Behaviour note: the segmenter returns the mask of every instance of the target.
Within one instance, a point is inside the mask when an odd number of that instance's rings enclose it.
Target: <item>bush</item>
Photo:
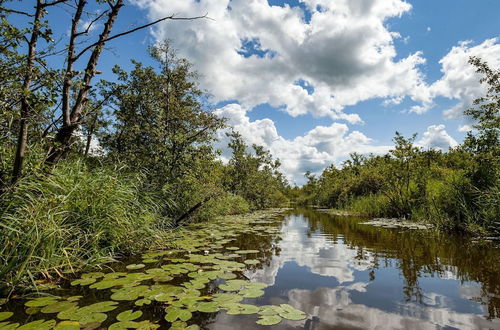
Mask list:
[[[129,253],[139,249],[156,238],[155,227],[159,218],[156,206],[151,197],[142,195],[139,188],[141,184],[140,177],[126,175],[112,168],[90,169],[80,161],[68,161],[59,165],[50,175],[39,178],[27,177],[19,182],[18,186],[3,198],[0,227],[0,279],[12,285],[32,276],[33,272],[40,272],[48,274],[54,271],[69,271],[75,266],[98,263],[110,259],[116,251]]]

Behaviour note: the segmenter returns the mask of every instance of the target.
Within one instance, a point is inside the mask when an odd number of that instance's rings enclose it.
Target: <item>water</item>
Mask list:
[[[287,321],[272,328],[277,329],[500,329],[500,249],[489,246],[484,246],[456,236],[437,236],[418,231],[379,228],[360,224],[364,220],[329,215],[308,209],[291,211],[281,224],[280,237],[275,243],[275,251],[263,268],[246,272],[247,278],[269,284],[266,295],[259,299],[261,304],[286,302],[308,313],[311,317],[299,323]],[[250,316],[242,325],[243,319],[220,314],[207,326],[211,329],[235,329],[235,323],[242,329],[256,329]]]
[[[282,320],[278,325],[264,326],[256,324],[259,315],[229,315],[224,311],[213,313],[193,312],[193,317],[187,324],[197,324],[203,329],[316,329],[500,329],[500,249],[488,243],[479,243],[459,236],[439,235],[424,231],[380,228],[362,224],[366,219],[330,215],[320,211],[309,209],[296,209],[254,226],[243,225],[235,240],[209,252],[229,252],[224,248],[231,246],[260,252],[242,256],[239,262],[249,259],[258,259],[261,263],[257,265],[246,265],[244,271],[237,273],[238,278],[268,284],[264,295],[255,299],[246,299],[241,302],[257,305],[277,305],[286,303],[307,313],[307,318],[300,321]],[[108,318],[99,328],[105,328],[114,322],[118,313],[128,309],[141,310],[145,313],[140,320],[148,320],[160,325],[160,329],[168,329],[171,324],[164,320],[165,311],[161,303],[137,308],[132,302],[120,302],[119,308],[108,314]],[[61,296],[82,295],[80,306],[110,299],[110,291],[72,287],[62,282],[61,289],[52,292]],[[22,323],[38,319],[47,319],[47,314],[27,316],[24,312],[24,300],[17,300],[4,307],[1,311],[10,310],[16,313],[12,321]],[[221,290],[216,286],[224,281],[219,279],[208,283],[202,294],[211,295]],[[188,279],[184,274],[172,281],[176,286]],[[148,264],[140,272],[162,265],[163,261],[158,264]],[[122,263],[114,270],[127,271]],[[135,258],[126,262],[137,263],[141,260]],[[264,226],[272,230],[263,230]]]

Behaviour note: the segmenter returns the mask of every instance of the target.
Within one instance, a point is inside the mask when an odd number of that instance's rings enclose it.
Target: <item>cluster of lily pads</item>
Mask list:
[[[140,320],[143,315],[142,309],[149,305],[160,306],[165,309],[165,320],[171,324],[171,329],[198,329],[198,325],[186,323],[193,318],[193,313],[214,313],[224,310],[228,315],[255,314],[259,316],[256,323],[262,325],[276,325],[284,319],[291,320],[302,320],[306,318],[306,314],[287,304],[258,306],[241,302],[245,299],[258,298],[265,294],[266,284],[242,279],[242,272],[250,265],[257,265],[262,262],[257,259],[249,259],[248,255],[260,253],[258,250],[242,250],[236,246],[227,246],[242,233],[277,233],[277,228],[268,225],[269,220],[226,221],[222,225],[220,222],[194,226],[190,229],[177,234],[168,250],[151,251],[144,254],[140,262],[127,265],[124,270],[110,273],[96,272],[82,274],[80,278],[71,282],[72,286],[107,292],[110,300],[82,306],[82,296],[61,297],[57,296],[46,296],[28,300],[25,304],[27,315],[53,315],[51,320],[40,319],[23,325],[6,321],[14,314],[10,312],[0,312],[0,329],[19,329],[23,330],[40,329],[96,329],[106,322],[110,330],[123,329],[156,329],[160,325],[151,320]],[[107,313],[125,305],[133,308],[119,313],[112,322]]]

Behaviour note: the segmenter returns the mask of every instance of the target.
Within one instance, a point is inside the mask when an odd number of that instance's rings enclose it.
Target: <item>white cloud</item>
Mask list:
[[[473,130],[473,127],[470,125],[464,124],[466,125],[463,125],[459,126],[458,131],[461,132],[468,132]]]
[[[450,136],[446,131],[444,125],[431,125],[423,135],[422,139],[415,144],[426,149],[440,149],[446,152],[450,147],[454,147],[458,145],[457,141]]]
[[[487,40],[476,46],[471,46],[472,41],[463,41],[457,46],[453,47],[449,53],[440,60],[442,68],[443,77],[430,86],[429,90],[433,98],[441,96],[451,99],[458,100],[458,103],[452,107],[443,111],[446,118],[453,118],[461,116],[464,110],[472,106],[474,99],[484,95],[486,86],[479,83],[481,75],[476,73],[474,67],[468,63],[470,57],[475,56],[479,57],[487,62],[492,68],[496,68],[500,67],[500,44],[497,38]],[[429,106],[422,110],[424,111],[428,110]]]
[[[282,106],[292,117],[307,113],[355,122],[361,122],[359,115],[343,113],[343,108],[371,98],[398,98],[407,95],[418,101],[426,100],[425,91],[427,87],[418,66],[425,62],[420,51],[398,61],[393,41],[401,35],[389,30],[384,23],[388,18],[401,16],[411,10],[411,4],[401,0],[383,0],[361,1],[341,0],[337,1],[307,0],[302,1],[311,13],[310,21],[306,21],[302,9],[295,7],[270,6],[266,0],[135,0],[138,5],[149,10],[152,20],[175,12],[179,15],[197,15],[207,13],[214,20],[202,20],[187,22],[167,22],[156,29],[154,33],[157,39],[171,38],[182,56],[189,58],[203,76],[202,85],[214,94],[216,100],[238,100],[246,110],[265,102],[276,107]],[[257,49],[270,51],[265,55],[242,56],[239,52],[245,39],[258,42]],[[311,93],[295,83],[299,80],[307,81],[313,88]]]
[[[351,152],[382,154],[390,150],[390,146],[375,146],[372,140],[359,131],[350,131],[346,124],[334,123],[329,126],[318,126],[304,135],[291,139],[286,139],[279,135],[274,122],[270,119],[264,119],[251,121],[243,107],[238,104],[230,104],[215,111],[216,115],[227,118],[229,123],[244,139],[249,145],[254,144],[262,145],[272,153],[274,157],[279,158],[282,163],[282,170],[287,176],[290,181],[299,184],[304,183],[304,172],[309,171],[318,174],[326,167],[332,164],[337,164],[348,157]],[[218,147],[223,150],[223,160],[231,156],[226,148],[227,142],[226,131],[220,131],[218,135],[219,141]]]

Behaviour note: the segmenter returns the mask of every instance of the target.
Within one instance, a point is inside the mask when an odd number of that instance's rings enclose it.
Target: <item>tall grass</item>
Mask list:
[[[156,229],[160,218],[158,208],[152,198],[142,194],[140,188],[141,182],[140,177],[118,173],[117,169],[102,168],[91,169],[79,161],[67,161],[56,168],[51,175],[36,179],[32,177],[21,180],[16,188],[2,197],[0,227],[0,287],[12,286],[24,281],[36,279],[36,274],[50,274],[66,272],[85,265],[101,263],[110,260],[116,252],[129,253],[142,248],[156,239],[159,233]]]

